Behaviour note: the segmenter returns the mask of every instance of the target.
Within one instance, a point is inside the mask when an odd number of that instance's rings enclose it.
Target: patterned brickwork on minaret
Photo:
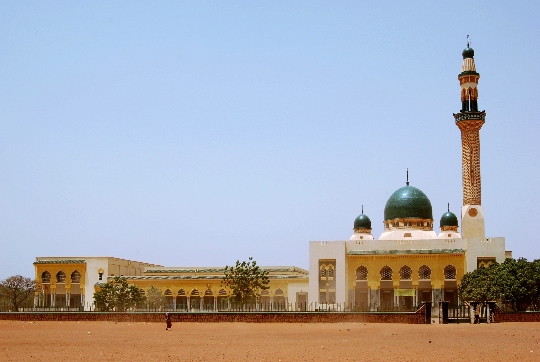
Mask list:
[[[462,144],[462,171],[463,205],[481,205],[481,187],[480,164],[480,143],[479,132],[485,121],[482,119],[463,120],[456,122],[461,132]]]
[[[455,121],[461,132],[462,144],[462,173],[463,205],[481,205],[481,187],[480,164],[480,130],[485,121],[485,111],[478,111],[478,83],[480,76],[476,71],[476,67],[474,59],[474,51],[470,46],[469,40],[466,47],[463,52],[462,72],[457,76],[460,83],[462,108],[460,112],[454,115]]]

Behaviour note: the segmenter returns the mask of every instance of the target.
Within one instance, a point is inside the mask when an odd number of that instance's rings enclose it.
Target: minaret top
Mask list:
[[[462,53],[463,59],[473,59],[474,57],[474,51],[470,46],[470,42],[469,35],[467,35],[467,48],[464,49]]]

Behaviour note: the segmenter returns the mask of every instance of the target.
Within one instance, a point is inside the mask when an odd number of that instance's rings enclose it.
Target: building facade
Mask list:
[[[461,89],[461,111],[453,116],[462,138],[462,179],[463,201],[460,218],[448,209],[442,212],[437,228],[430,200],[421,190],[409,184],[408,177],[405,186],[398,189],[390,196],[385,206],[383,218],[384,231],[377,239],[373,238],[370,218],[362,212],[354,221],[353,234],[349,240],[327,241],[310,241],[309,246],[309,271],[296,267],[260,267],[269,271],[270,289],[261,294],[260,305],[288,305],[300,310],[305,308],[314,309],[340,308],[358,310],[411,310],[423,302],[447,301],[451,304],[459,304],[458,287],[463,274],[495,262],[501,263],[512,253],[505,250],[505,239],[501,237],[485,237],[484,212],[481,201],[480,154],[480,130],[485,122],[486,112],[478,110],[478,83],[480,76],[476,71],[473,49],[468,44],[463,53],[462,71],[458,76]],[[220,309],[230,292],[221,286],[224,267],[170,267],[109,257],[38,257],[34,263],[36,279],[41,282],[41,288],[36,294],[35,307],[93,308],[93,293],[110,278],[123,276],[145,294],[153,287],[158,288],[165,297],[168,308],[174,310]]]
[[[337,241],[310,241],[310,258],[309,270],[310,274],[309,302],[325,308],[337,304],[360,310],[410,310],[422,302],[431,301],[436,305],[440,301],[448,301],[451,305],[459,303],[457,289],[461,278],[466,273],[495,262],[502,263],[506,257],[511,257],[511,252],[505,250],[505,239],[501,237],[485,237],[484,212],[481,201],[480,152],[480,129],[485,122],[486,112],[478,110],[478,81],[480,76],[476,71],[473,48],[467,47],[463,52],[462,72],[457,76],[460,83],[462,106],[460,112],[454,115],[455,122],[461,132],[462,144],[462,177],[463,205],[461,209],[461,235],[457,216],[448,209],[440,218],[438,235],[434,230],[435,224],[430,200],[421,190],[409,184],[408,178],[405,186],[397,190],[389,197],[384,210],[384,231],[376,241],[371,233],[371,220],[363,213],[354,220],[354,233],[349,240]]]

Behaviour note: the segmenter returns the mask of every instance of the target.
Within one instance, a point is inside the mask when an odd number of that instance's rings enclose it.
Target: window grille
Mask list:
[[[47,271],[46,271],[42,273],[42,283],[50,283],[51,278],[51,274]]]
[[[182,296],[186,294],[184,289],[180,289],[178,292],[178,295]]]
[[[361,266],[356,269],[356,280],[367,280],[368,271],[366,267],[365,266]]]
[[[64,272],[62,271],[61,271],[56,274],[57,283],[64,283],[66,279],[66,276]]]
[[[275,291],[275,295],[283,295],[283,293],[282,289],[278,289]]]
[[[213,294],[211,289],[207,289],[205,292],[205,295],[209,296],[207,295],[213,295]]]
[[[165,296],[172,296],[172,291],[169,289],[167,289],[164,293]]]
[[[428,266],[424,265],[419,268],[419,278],[422,279],[431,279],[431,270]]]
[[[226,295],[227,293],[225,289],[220,289],[219,293],[217,294],[220,295]]]
[[[405,265],[400,270],[400,279],[403,280],[411,280],[412,278],[412,270],[409,266]]]
[[[333,277],[334,272],[332,268],[331,267],[328,271],[328,277],[331,278]]]
[[[194,289],[191,293],[192,296],[199,296],[199,291],[196,289]]]
[[[381,280],[392,280],[392,269],[388,266],[386,266],[382,268],[380,272],[381,278]]]
[[[324,278],[326,277],[326,269],[323,268],[321,271],[321,277]]]
[[[444,268],[444,273],[445,279],[456,279],[456,269],[454,266],[450,265],[449,265]]]
[[[72,283],[80,283],[81,275],[76,269],[71,275],[71,279]]]

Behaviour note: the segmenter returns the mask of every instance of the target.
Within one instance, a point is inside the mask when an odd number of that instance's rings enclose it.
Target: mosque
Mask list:
[[[384,231],[377,240],[373,238],[370,218],[362,212],[354,221],[353,234],[349,240],[335,241],[310,241],[309,246],[309,271],[293,266],[262,267],[269,271],[270,287],[260,298],[262,304],[287,305],[294,310],[303,310],[307,305],[325,309],[338,305],[351,310],[410,310],[423,301],[459,303],[457,289],[463,274],[511,257],[511,252],[505,250],[505,239],[501,237],[485,237],[484,212],[481,202],[480,152],[480,130],[485,122],[486,112],[478,110],[478,83],[480,76],[476,69],[473,49],[468,45],[463,51],[462,72],[457,76],[461,87],[461,111],[453,116],[462,136],[462,181],[463,203],[461,210],[461,235],[458,217],[448,209],[440,218],[438,235],[434,230],[433,210],[429,198],[419,189],[408,182],[389,197],[384,210]],[[36,307],[92,308],[93,294],[110,277],[123,276],[145,294],[151,286],[161,289],[170,309],[194,310],[203,309],[215,310],[230,292],[220,286],[225,267],[170,267],[110,257],[37,257],[34,263],[37,280],[41,282],[41,290],[36,293],[35,302]]]

